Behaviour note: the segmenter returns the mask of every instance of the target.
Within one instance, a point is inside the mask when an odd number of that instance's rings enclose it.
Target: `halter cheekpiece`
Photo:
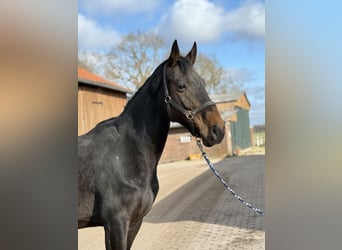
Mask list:
[[[163,68],[163,81],[165,97],[165,102],[167,105],[167,111],[170,119],[171,119],[171,115],[170,106],[171,106],[179,111],[185,115],[185,116],[190,122],[192,132],[195,134],[193,122],[193,118],[199,113],[205,109],[210,106],[214,106],[215,104],[214,102],[210,101],[206,102],[196,109],[191,111],[192,110],[187,110],[173,100],[169,93],[166,80],[166,67],[167,65],[166,62]]]

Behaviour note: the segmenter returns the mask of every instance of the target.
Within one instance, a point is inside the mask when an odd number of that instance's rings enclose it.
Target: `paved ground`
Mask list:
[[[202,250],[206,250],[265,249],[264,218],[247,208],[230,194],[212,173],[202,159],[158,165],[158,173],[160,185],[160,190],[156,201],[149,214],[145,217],[144,222],[133,244],[132,250]],[[222,176],[240,196],[244,197],[249,202],[263,208],[264,204],[264,155],[250,155],[224,159],[220,161],[216,161],[215,166]],[[78,231],[79,242],[78,249],[83,250],[91,250],[104,249],[104,236],[102,227],[82,229]]]

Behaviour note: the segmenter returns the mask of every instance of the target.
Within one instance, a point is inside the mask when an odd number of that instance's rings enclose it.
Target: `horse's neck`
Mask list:
[[[170,122],[164,118],[158,105],[157,97],[151,95],[147,85],[145,88],[138,92],[128,107],[125,111],[123,115],[130,121],[132,132],[139,141],[139,145],[143,145],[144,151],[148,154],[154,154],[158,161],[164,148],[168,133]]]

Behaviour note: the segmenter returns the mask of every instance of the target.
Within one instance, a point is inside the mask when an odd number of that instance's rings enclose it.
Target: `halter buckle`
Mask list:
[[[172,99],[170,95],[166,95],[168,96],[165,96],[165,103],[169,104],[170,103]]]
[[[187,113],[185,115],[188,120],[192,120],[194,117],[194,115],[192,111],[187,111]]]

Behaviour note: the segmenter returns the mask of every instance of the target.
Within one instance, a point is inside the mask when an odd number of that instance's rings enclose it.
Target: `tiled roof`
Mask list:
[[[101,87],[118,91],[126,93],[132,93],[133,91],[118,84],[107,80],[103,78],[88,71],[81,67],[78,67],[78,81],[83,83],[95,86]]]

